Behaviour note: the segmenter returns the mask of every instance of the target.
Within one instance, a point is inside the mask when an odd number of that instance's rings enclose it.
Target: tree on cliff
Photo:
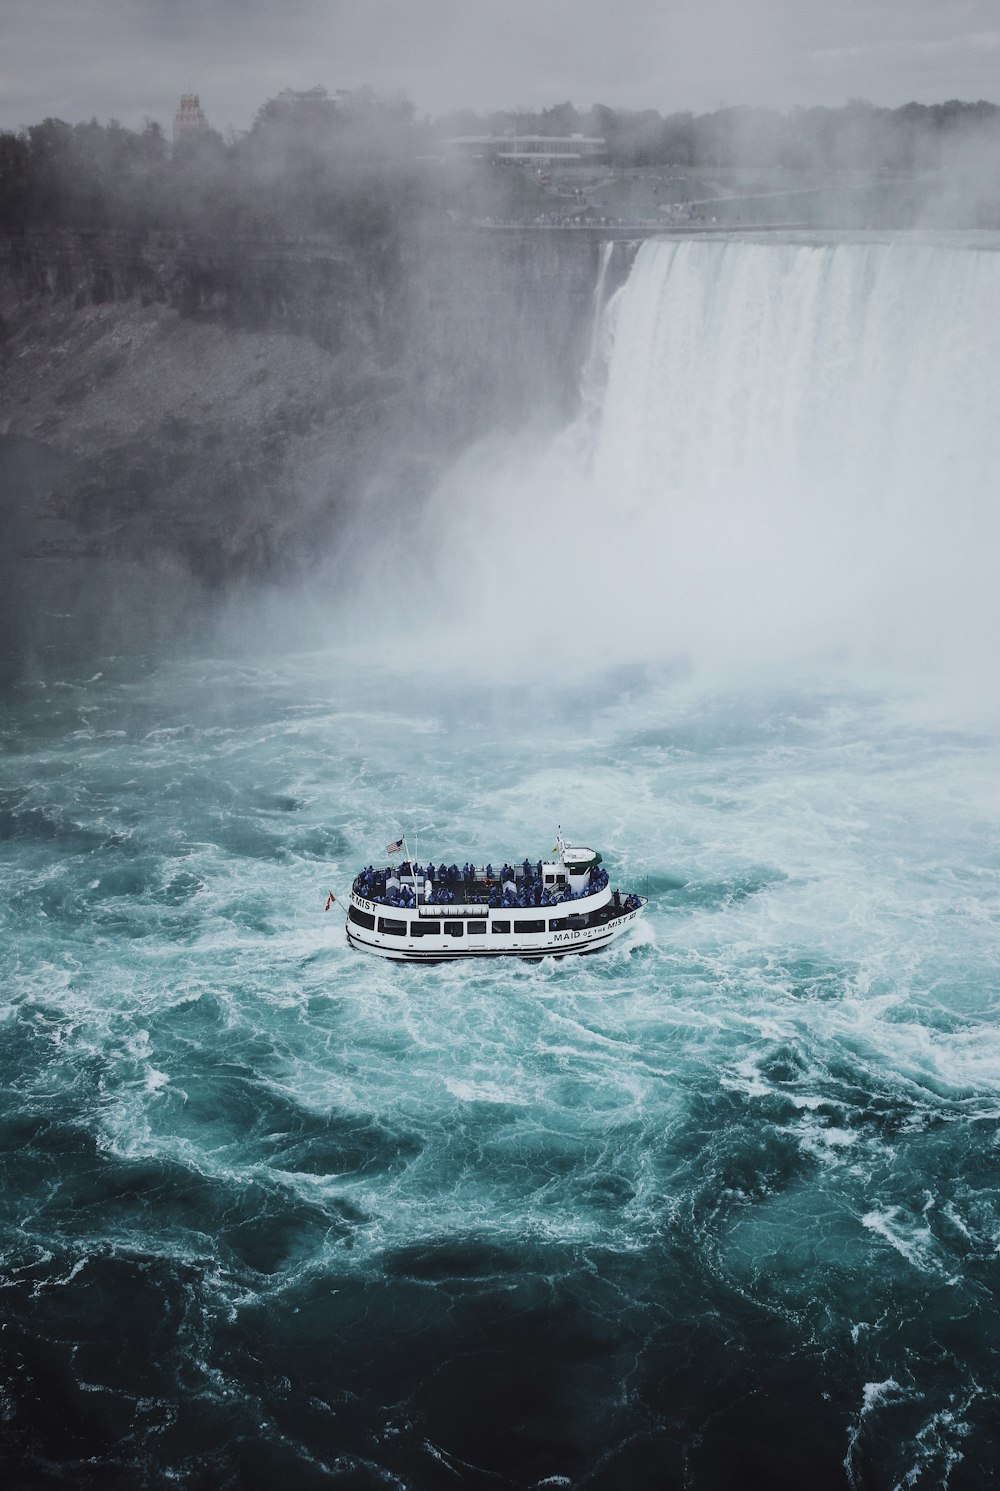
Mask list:
[[[126,129],[115,120],[104,126],[94,120],[74,126],[50,117],[24,132],[0,134],[0,213],[5,224],[14,229],[29,225],[88,227],[143,227],[163,216],[168,158],[162,131],[154,122],[137,132]]]
[[[314,95],[280,95],[260,108],[250,132],[237,146],[238,163],[247,180],[259,187],[258,206],[265,207],[273,222],[294,230],[334,230],[361,241],[389,232],[395,223],[418,206],[420,176],[418,158],[426,131],[414,123],[412,106],[407,99],[381,100],[370,89],[361,89],[344,102]]]
[[[179,226],[228,237],[241,232],[332,231],[365,243],[385,234],[420,202],[419,143],[424,136],[406,99],[383,101],[364,89],[344,105],[324,98],[279,97],[263,105],[249,134],[229,143],[213,130],[203,130],[181,138],[171,152],[157,123],[133,132],[115,121],[103,126],[95,120],[74,126],[51,118],[18,133],[0,133],[0,216],[8,231],[28,227],[121,228],[141,230]]]
[[[479,133],[561,135],[579,132],[603,137],[611,163],[623,167],[790,167],[825,172],[947,169],[966,147],[995,152],[1000,148],[1000,107],[992,103],[951,101],[936,105],[908,104],[896,110],[879,108],[864,100],[853,100],[841,108],[795,108],[785,115],[765,108],[724,108],[705,114],[675,113],[664,116],[654,109],[631,111],[597,104],[584,113],[568,102],[537,112],[523,110],[492,113],[482,118],[466,110],[442,122],[443,134],[474,135]]]
[[[961,198],[964,222],[995,222],[1000,198],[1000,108],[984,101],[882,109],[858,99],[839,109],[795,109],[785,115],[766,109],[728,108],[702,115],[619,110],[600,104],[582,113],[569,100],[538,112],[505,112],[480,118],[467,111],[435,127],[417,122],[406,98],[381,99],[367,89],[333,100],[319,88],[303,95],[286,92],[264,103],[247,135],[229,142],[213,131],[200,131],[180,140],[171,152],[157,123],[134,132],[115,122],[70,124],[50,118],[17,133],[0,133],[0,220],[10,232],[30,226],[145,230],[175,226],[227,238],[243,233],[332,232],[362,247],[385,241],[420,214],[486,215],[525,189],[526,177],[508,172],[502,182],[485,167],[450,175],[435,165],[435,139],[442,134],[505,133],[555,135],[585,133],[603,136],[611,163],[620,167],[688,168],[775,167],[833,175],[852,172],[906,175],[938,171]]]
[[[0,222],[12,228],[21,228],[29,218],[29,205],[32,192],[32,174],[28,139],[22,134],[0,133]]]

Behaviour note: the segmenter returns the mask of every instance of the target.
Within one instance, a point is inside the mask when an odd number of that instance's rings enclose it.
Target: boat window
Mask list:
[[[547,885],[551,885],[555,883],[555,878],[553,874],[546,874],[544,878],[544,883]]]
[[[405,921],[381,917],[378,920],[378,931],[383,934],[399,936],[406,935],[407,925]]]
[[[374,915],[366,913],[351,905],[349,909],[348,916],[350,921],[370,931],[374,930],[375,926],[375,919]]]
[[[464,933],[464,923],[460,921],[445,921],[444,928],[445,933],[454,937],[461,937]]]
[[[414,921],[411,925],[411,935],[416,937],[440,934],[441,928],[440,922],[423,919]]]
[[[471,935],[485,935],[487,928],[487,923],[484,921],[469,921],[467,924],[468,933]]]
[[[541,920],[518,921],[514,921],[514,932],[518,934],[523,933],[536,933],[545,931],[545,922],[542,918]]]
[[[491,928],[494,933],[510,934],[511,924],[509,920],[493,920],[491,924]]]
[[[558,917],[556,918],[551,918],[548,923],[548,927],[550,931],[563,931],[569,928],[570,922],[568,917]]]

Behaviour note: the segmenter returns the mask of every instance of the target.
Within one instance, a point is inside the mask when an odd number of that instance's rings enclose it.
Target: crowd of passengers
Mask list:
[[[595,865],[590,868],[587,885],[577,892],[568,885],[545,886],[540,861],[533,865],[526,859],[518,870],[505,863],[497,873],[489,863],[480,874],[472,863],[461,867],[429,864],[425,867],[404,862],[398,872],[392,867],[377,871],[370,865],[355,878],[354,891],[372,901],[400,907],[412,907],[417,904],[412,888],[400,882],[414,873],[432,888],[419,903],[439,905],[488,902],[491,908],[524,908],[554,905],[588,896],[605,888],[609,881],[608,872]]]

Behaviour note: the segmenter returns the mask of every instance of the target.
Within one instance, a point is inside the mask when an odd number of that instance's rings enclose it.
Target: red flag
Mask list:
[[[337,900],[334,894],[330,892],[326,903],[325,910],[328,911],[333,903]]]

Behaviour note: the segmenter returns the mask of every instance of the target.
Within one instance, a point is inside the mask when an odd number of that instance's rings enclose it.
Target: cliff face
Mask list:
[[[26,556],[126,560],[198,577],[214,585],[292,571],[335,544],[344,515],[369,500],[418,502],[462,446],[490,430],[531,420],[550,421],[569,411],[590,322],[601,245],[584,235],[455,232],[418,232],[390,249],[356,247],[320,239],[211,243],[169,234],[47,233],[0,240],[0,436],[30,442],[58,461],[61,474],[35,506]]]

